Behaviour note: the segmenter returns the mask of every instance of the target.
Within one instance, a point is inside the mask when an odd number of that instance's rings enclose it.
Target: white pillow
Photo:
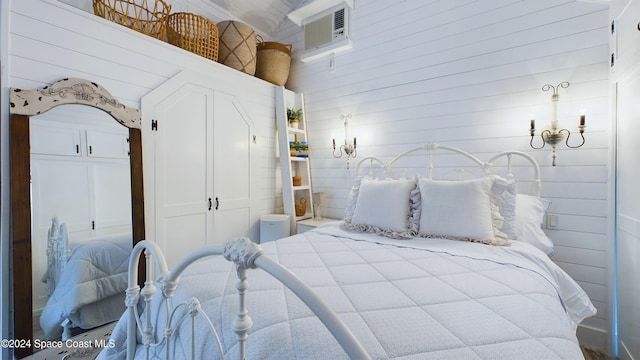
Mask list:
[[[517,194],[516,199],[516,228],[518,232],[518,240],[528,243],[538,248],[550,256],[553,254],[553,244],[552,240],[548,238],[542,229],[545,214],[551,203],[544,199],[534,196],[522,194]]]
[[[503,219],[503,223],[500,229],[508,238],[510,240],[517,240],[519,232],[516,227],[516,207],[517,185],[515,180],[511,179],[506,179],[496,175],[495,174],[493,189],[494,193],[502,193],[501,198],[501,202],[499,205],[499,212]]]
[[[478,179],[459,181],[437,181],[420,178],[418,184],[421,197],[421,212],[419,224],[419,235],[425,237],[440,237],[479,242],[494,245],[508,245],[509,242],[506,235],[499,230],[502,224],[502,217],[499,212],[500,193],[495,193],[496,188],[494,188],[495,177],[486,177]]]
[[[394,180],[356,179],[351,191],[343,225],[344,227],[363,232],[374,232],[391,238],[410,238],[415,236],[417,227],[417,220],[419,213],[414,204],[418,197],[415,180],[402,179]]]

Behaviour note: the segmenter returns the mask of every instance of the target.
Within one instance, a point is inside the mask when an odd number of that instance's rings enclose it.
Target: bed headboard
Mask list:
[[[377,176],[398,177],[410,178],[414,175],[419,175],[432,179],[454,178],[459,180],[469,176],[476,177],[491,174],[501,175],[509,179],[516,179],[521,183],[530,183],[528,194],[540,196],[541,189],[540,168],[538,163],[532,156],[520,151],[504,151],[494,155],[487,161],[483,161],[477,156],[458,148],[434,143],[428,143],[403,152],[386,162],[377,157],[372,156],[366,157],[359,161],[356,168],[356,175],[361,176],[361,169],[366,167],[368,171],[365,176],[373,177]],[[436,156],[444,158],[436,162]]]

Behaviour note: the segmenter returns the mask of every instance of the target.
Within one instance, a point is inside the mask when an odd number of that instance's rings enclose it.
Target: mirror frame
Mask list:
[[[13,300],[13,339],[30,340],[30,348],[15,348],[13,355],[20,359],[33,353],[33,326],[31,232],[30,161],[30,116],[38,115],[63,104],[79,104],[91,106],[102,110],[129,129],[131,192],[133,245],[145,238],[144,206],[142,163],[141,115],[139,109],[128,107],[116,100],[106,89],[94,82],[77,78],[65,78],[41,89],[34,90],[10,89],[10,162],[11,260]],[[144,263],[139,262],[139,279],[144,279]]]

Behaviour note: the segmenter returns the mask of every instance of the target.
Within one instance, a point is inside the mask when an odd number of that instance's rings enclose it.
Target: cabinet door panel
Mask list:
[[[178,262],[192,252],[206,245],[206,240],[208,236],[208,229],[207,224],[209,215],[201,212],[199,213],[189,213],[182,215],[168,215],[164,217],[161,228],[157,230],[165,240],[163,250],[169,269],[174,269]]]
[[[128,129],[122,126],[122,131],[118,132],[97,131],[87,130],[86,134],[87,142],[87,153],[89,157],[98,158],[128,159],[129,152],[128,137]]]
[[[179,258],[176,246],[185,251],[203,246],[210,242],[213,212],[209,208],[209,199],[212,193],[212,152],[213,94],[211,90],[192,84],[185,84],[174,91],[155,107],[155,118],[158,124],[158,130],[154,133],[155,141],[155,239],[165,252],[170,263]]]
[[[250,221],[250,209],[247,205],[242,207],[238,207],[220,210],[216,213],[215,220],[216,227],[214,227],[215,241],[216,244],[224,244],[224,242],[231,240],[235,238],[249,235]],[[255,241],[256,239],[251,239]]]
[[[93,210],[94,206],[91,187],[92,179],[92,174],[88,164],[65,161],[44,160],[32,159],[31,163],[32,185],[32,201],[39,205],[33,209],[33,225],[39,233],[46,233],[46,229],[50,228],[52,216],[57,216],[69,226],[69,231],[87,237],[91,236],[91,221],[93,217]]]
[[[127,232],[132,232],[131,223],[132,216],[131,209],[131,187],[130,166],[128,162],[106,162],[104,163],[97,163],[92,165],[93,170],[95,201],[95,220],[96,224],[95,233],[97,236]]]
[[[637,358],[640,354],[640,339],[637,335],[640,324],[640,319],[637,315],[640,308],[640,285],[637,274],[640,267],[638,260],[640,256],[640,191],[638,187],[638,180],[640,173],[637,160],[640,153],[640,145],[637,140],[640,135],[640,105],[638,101],[640,94],[640,65],[626,74],[616,85],[617,112],[617,129],[616,200],[617,204],[616,225],[617,267],[618,280],[619,347],[624,350],[625,356],[619,358]]]
[[[79,129],[43,125],[34,121],[30,131],[30,145],[32,154],[42,154],[81,157],[80,137],[81,137]]]
[[[249,232],[251,185],[251,151],[252,121],[244,111],[236,98],[227,94],[215,93],[214,146],[214,192],[219,201],[214,220],[215,224],[214,243],[221,244],[232,238],[240,236],[247,236]]]
[[[47,270],[47,232],[51,225],[51,217],[56,216],[67,224],[70,232],[70,239],[83,239],[91,236],[92,232],[90,224],[92,219],[92,207],[90,183],[90,169],[84,164],[71,161],[57,161],[49,159],[35,159],[31,158],[32,197],[32,225],[33,229],[32,242],[32,271],[33,277],[32,288],[34,309],[41,309],[46,305],[47,297],[47,289],[40,280]]]

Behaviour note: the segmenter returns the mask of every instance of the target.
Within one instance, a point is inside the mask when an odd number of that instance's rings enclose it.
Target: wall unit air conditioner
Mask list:
[[[304,37],[304,51],[299,58],[304,62],[311,61],[326,55],[351,48],[352,44],[349,34],[349,12],[353,5],[353,0],[317,0],[292,12],[288,16],[293,22],[303,27]]]
[[[339,9],[314,20],[306,23],[303,25],[304,33],[304,48],[305,52],[314,50],[349,38],[348,27],[348,8],[343,8]]]

